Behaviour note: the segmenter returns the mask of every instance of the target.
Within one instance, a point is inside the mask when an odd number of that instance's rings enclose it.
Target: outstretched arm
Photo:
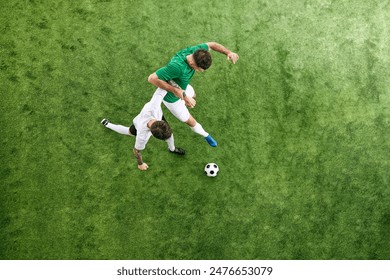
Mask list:
[[[146,170],[148,169],[148,165],[147,164],[143,162],[141,152],[135,148],[134,147],[133,151],[137,161],[138,167],[138,169],[142,170]]]
[[[208,42],[207,44],[211,50],[213,50],[226,55],[228,60],[232,61],[232,62],[234,65],[239,58],[238,54],[235,53],[231,51],[222,45],[218,43],[214,42]]]

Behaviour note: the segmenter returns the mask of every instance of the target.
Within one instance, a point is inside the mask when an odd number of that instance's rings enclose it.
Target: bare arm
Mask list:
[[[175,87],[171,85],[167,82],[158,78],[156,72],[153,72],[148,78],[148,82],[160,88],[169,91],[167,92],[171,92],[176,96],[181,99],[183,99],[183,94],[184,90],[179,87]]]
[[[231,51],[222,45],[218,43],[214,42],[208,42],[207,44],[210,49],[226,55],[228,60],[231,60],[234,65],[239,58],[238,54],[235,53]]]
[[[188,96],[184,96],[184,90],[180,88],[180,86],[175,83],[172,83],[172,84],[158,78],[157,74],[154,71],[148,78],[148,82],[160,88],[168,91],[173,93],[173,94],[179,98],[184,100],[187,106],[192,108],[196,105],[196,101],[192,98]]]
[[[141,152],[135,148],[134,147],[133,151],[137,161],[138,167],[138,169],[142,170],[146,170],[148,169],[148,165],[147,164],[143,162]]]

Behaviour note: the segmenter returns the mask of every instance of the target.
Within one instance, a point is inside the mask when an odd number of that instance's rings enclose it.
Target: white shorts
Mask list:
[[[190,114],[188,109],[184,101],[185,100],[179,100],[173,103],[168,103],[170,102],[163,101],[164,104],[173,115],[178,119],[183,122],[187,122],[190,117]],[[190,97],[194,97],[195,93],[193,87],[190,85],[188,85],[185,91],[186,91],[186,95]]]

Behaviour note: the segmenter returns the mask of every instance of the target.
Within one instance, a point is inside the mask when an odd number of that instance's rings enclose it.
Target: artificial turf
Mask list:
[[[68,1],[13,0],[0,2],[0,20],[1,141],[0,158],[0,259],[390,259],[390,3],[382,1],[279,0],[245,1],[156,1],[94,0]],[[99,124],[102,117],[128,126],[152,95],[154,87],[147,82],[148,75],[167,63],[175,52],[187,46],[209,41],[217,41],[241,55],[236,65],[229,63],[223,55],[213,52],[213,66],[204,73],[197,73],[191,82],[197,93],[197,106],[190,112],[219,143],[218,148],[210,148],[203,139],[177,120],[163,107],[164,112],[174,131],[176,145],[186,149],[187,155],[181,157],[168,153],[164,142],[151,138],[143,155],[150,168],[145,172],[138,171],[132,153],[134,140],[106,129]],[[207,162],[217,162],[221,173],[215,178],[206,178],[202,169]]]

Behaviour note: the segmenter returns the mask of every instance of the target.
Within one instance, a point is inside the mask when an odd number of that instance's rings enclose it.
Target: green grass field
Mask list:
[[[215,1],[57,0],[1,0],[0,16],[1,147],[0,152],[0,259],[346,259],[390,259],[390,1],[318,0],[285,1],[281,0]],[[191,83],[197,92],[197,105],[191,112],[220,145],[214,149],[162,107],[174,131],[176,145],[186,149],[185,158],[168,153],[164,142],[152,138],[142,156],[151,168],[146,172],[138,171],[132,152],[135,139],[125,137],[102,127],[99,121],[105,117],[113,122],[129,125],[156,89],[146,81],[149,74],[166,64],[175,52],[187,46],[210,41],[218,42],[241,55],[236,65],[230,64],[222,54],[213,53],[213,66],[206,72],[196,74]],[[206,178],[202,169],[207,162],[218,162],[221,173],[215,178]]]

